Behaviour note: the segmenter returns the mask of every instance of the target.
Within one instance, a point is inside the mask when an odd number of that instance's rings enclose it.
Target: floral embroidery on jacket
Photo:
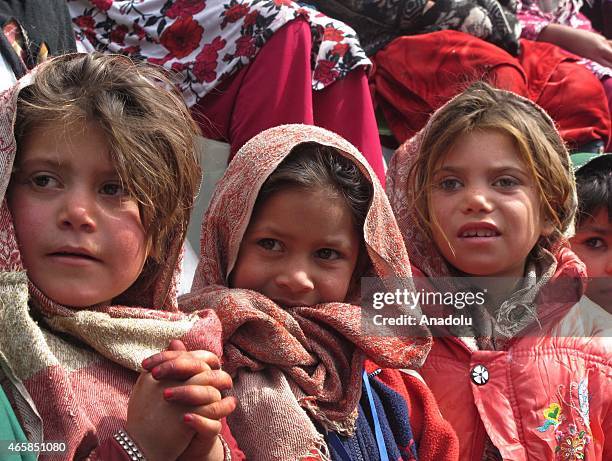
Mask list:
[[[591,442],[590,415],[589,403],[590,399],[588,388],[588,374],[578,381],[572,381],[569,386],[559,385],[557,391],[557,395],[563,407],[558,403],[553,403],[544,410],[545,422],[542,426],[537,428],[539,432],[544,432],[553,425],[556,442],[555,453],[555,459],[566,461],[584,460],[587,445]]]
[[[585,448],[590,442],[590,436],[583,430],[578,432],[575,424],[569,424],[567,432],[557,430],[555,434],[558,445],[555,450],[556,459],[566,461],[585,460]]]
[[[536,429],[540,432],[546,432],[551,426],[556,430],[561,423],[563,419],[561,407],[557,402],[550,404],[547,408],[543,410],[543,414],[545,419],[544,423]]]

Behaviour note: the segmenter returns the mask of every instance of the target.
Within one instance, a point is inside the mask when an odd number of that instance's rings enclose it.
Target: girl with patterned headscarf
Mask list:
[[[321,128],[303,125],[287,125],[269,129],[249,141],[238,153],[218,185],[202,225],[201,257],[191,293],[180,298],[179,305],[186,310],[206,305],[214,308],[223,325],[224,367],[233,377],[238,406],[228,423],[248,458],[259,460],[334,459],[456,459],[456,438],[442,419],[426,386],[410,371],[424,360],[430,345],[429,333],[422,327],[407,328],[397,337],[384,331],[368,329],[367,309],[359,306],[361,276],[408,278],[411,274],[406,252],[386,197],[371,168],[355,148],[339,136]]]
[[[0,178],[0,237],[0,352],[3,390],[27,439],[20,450],[41,453],[41,459],[131,459],[143,455],[148,459],[192,459],[221,459],[241,454],[220,419],[230,413],[235,403],[221,398],[216,389],[231,386],[231,378],[219,370],[218,357],[221,353],[220,324],[212,311],[200,311],[188,316],[177,311],[176,279],[189,213],[200,178],[193,142],[197,130],[183,102],[163,73],[147,66],[138,66],[124,56],[73,54],[48,60],[0,96]],[[172,339],[175,358],[163,366],[143,371],[142,360],[166,348]],[[176,373],[166,372],[174,364]]]

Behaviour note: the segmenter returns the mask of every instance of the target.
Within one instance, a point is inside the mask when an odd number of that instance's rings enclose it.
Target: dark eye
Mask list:
[[[270,238],[263,238],[265,239],[260,239],[257,243],[258,245],[266,250],[273,251],[280,251],[282,248],[280,243],[278,240]]]
[[[122,186],[118,183],[105,183],[100,189],[100,193],[111,196],[117,196],[124,195],[124,191]]]
[[[600,249],[606,246],[605,242],[600,238],[596,237],[592,237],[584,241],[584,245],[589,248],[594,249]]]
[[[446,191],[454,191],[458,189],[462,186],[462,183],[457,179],[453,178],[449,178],[441,181],[439,183],[438,187],[443,190]]]
[[[318,250],[317,249],[316,256],[319,258],[325,260],[334,260],[339,258],[341,254],[337,251],[329,248],[323,248]]]
[[[494,182],[494,186],[498,186],[504,188],[509,188],[518,186],[520,183],[516,178],[510,177],[503,177],[498,179]]]
[[[39,188],[56,188],[60,185],[59,181],[52,176],[47,174],[39,174],[32,177],[30,181],[35,186]]]

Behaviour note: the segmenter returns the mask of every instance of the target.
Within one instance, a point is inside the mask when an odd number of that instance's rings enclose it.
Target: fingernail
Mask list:
[[[174,393],[173,389],[169,388],[165,388],[163,392],[163,395],[165,399],[172,399]]]
[[[151,360],[150,358],[147,358],[142,361],[142,367],[144,368],[148,368],[146,367],[150,364]]]
[[[161,367],[156,367],[151,370],[151,372],[152,376],[157,379],[158,378],[161,376],[162,372],[163,371],[159,368]]]
[[[183,418],[185,423],[189,423],[193,422],[194,418],[194,416],[193,415],[188,413],[189,414],[185,414]]]

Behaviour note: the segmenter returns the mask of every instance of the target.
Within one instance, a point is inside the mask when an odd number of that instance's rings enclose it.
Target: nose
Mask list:
[[[463,212],[467,214],[476,213],[488,213],[492,211],[493,205],[484,187],[473,187],[469,188],[465,188],[462,206]]]
[[[307,265],[297,265],[289,263],[276,277],[276,284],[282,289],[287,291],[292,295],[301,295],[312,291],[315,287],[313,279],[306,266]]]
[[[95,198],[90,195],[87,191],[71,190],[64,193],[64,199],[58,214],[58,226],[62,229],[69,229],[87,232],[94,232],[96,229],[96,222],[94,218]]]

